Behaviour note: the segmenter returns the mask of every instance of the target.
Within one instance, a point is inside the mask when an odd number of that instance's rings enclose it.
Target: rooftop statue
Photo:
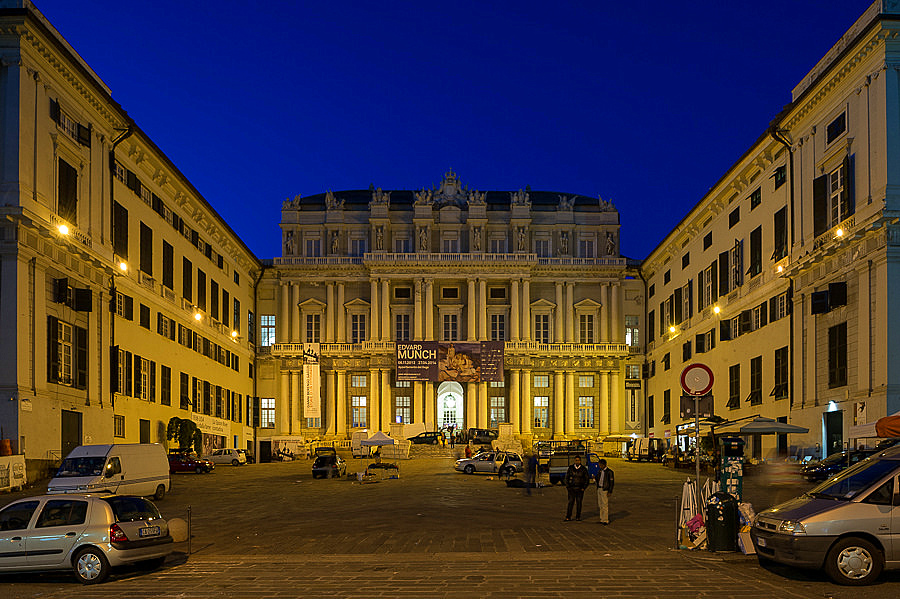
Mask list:
[[[369,206],[382,205],[389,206],[390,202],[391,191],[385,192],[380,188],[378,188],[373,190],[372,195],[372,199]]]
[[[299,208],[302,200],[300,193],[299,195],[294,196],[293,200],[287,198],[283,203],[282,210]]]
[[[344,207],[344,200],[337,200],[331,190],[326,192],[325,200],[326,208],[330,210],[342,210]]]
[[[510,201],[511,205],[528,206],[530,207],[530,194],[528,193],[529,189],[525,191],[521,190],[514,192],[510,192]]]
[[[611,201],[607,201],[603,200],[601,196],[598,196],[599,202],[600,212],[612,212],[616,211],[616,207]]]
[[[571,211],[574,209],[574,205],[576,196],[572,196],[571,198],[568,198],[564,195],[559,195],[559,211]]]

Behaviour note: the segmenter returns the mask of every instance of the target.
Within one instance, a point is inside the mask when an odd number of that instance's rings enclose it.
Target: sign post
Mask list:
[[[703,509],[700,505],[700,442],[699,415],[699,402],[701,397],[707,395],[713,387],[714,377],[712,370],[706,365],[701,363],[695,363],[684,368],[681,374],[681,387],[685,394],[693,396],[694,404],[695,434],[696,438],[695,443],[696,492],[698,509]]]

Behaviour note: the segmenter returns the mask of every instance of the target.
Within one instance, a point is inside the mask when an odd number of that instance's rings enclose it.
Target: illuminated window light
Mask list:
[[[60,234],[64,235],[68,235],[69,233],[69,229],[67,225],[63,224],[62,224],[58,226],[58,230]]]

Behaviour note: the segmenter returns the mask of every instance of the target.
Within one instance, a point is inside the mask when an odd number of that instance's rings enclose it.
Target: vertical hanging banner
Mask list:
[[[485,382],[504,381],[504,352],[505,342],[501,341],[486,341],[481,343],[481,381]]]
[[[307,343],[304,346],[304,357],[302,369],[302,394],[304,410],[304,418],[321,418],[321,398],[319,348],[319,344]]]
[[[397,342],[396,347],[396,380],[440,382],[444,381],[471,382],[503,381],[504,342],[444,342],[423,341],[419,342]]]

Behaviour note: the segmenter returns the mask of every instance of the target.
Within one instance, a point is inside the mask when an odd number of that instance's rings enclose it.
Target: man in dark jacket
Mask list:
[[[600,518],[600,524],[609,525],[609,498],[613,491],[615,481],[613,471],[607,467],[607,463],[605,459],[599,459],[599,469],[596,478],[598,497],[598,503]]]
[[[573,504],[576,504],[576,521],[581,519],[582,504],[584,492],[590,483],[590,475],[586,467],[582,465],[580,456],[575,456],[574,462],[567,470],[565,477],[565,483],[568,493],[568,501],[565,521],[570,521],[572,513]]]

